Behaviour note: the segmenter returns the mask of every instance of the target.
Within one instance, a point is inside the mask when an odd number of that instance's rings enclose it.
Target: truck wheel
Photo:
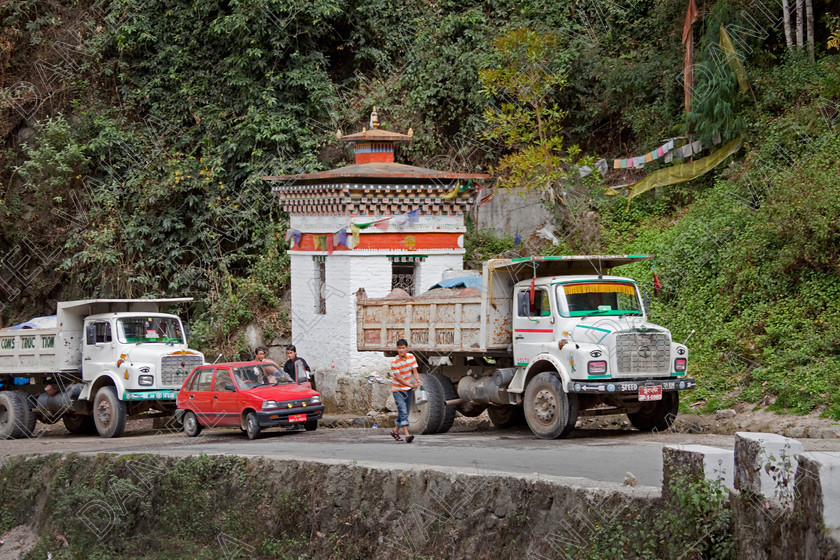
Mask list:
[[[429,434],[436,433],[440,427],[443,419],[444,411],[444,403],[443,390],[436,378],[428,374],[421,373],[419,375],[422,384],[428,394],[428,402],[419,405],[415,402],[410,403],[409,413],[408,417],[409,423],[409,432],[416,434]]]
[[[489,405],[470,402],[465,402],[467,403],[462,403],[456,406],[456,410],[461,414],[466,417],[477,417],[487,409]]]
[[[199,423],[195,414],[191,411],[187,411],[183,417],[183,428],[185,433],[190,437],[195,437],[199,435],[202,431],[202,427]]]
[[[432,375],[439,383],[441,387],[444,401],[459,398],[451,381],[451,380],[441,373],[433,373]],[[453,425],[456,413],[456,405],[443,405],[443,413],[440,426],[438,428],[436,433],[443,433],[448,432]]]
[[[62,420],[66,429],[73,435],[90,435],[95,434],[97,430],[93,416],[74,414],[66,414],[62,416]]]
[[[502,429],[515,427],[521,425],[524,418],[522,407],[511,405],[490,405],[487,409],[491,421],[496,428]]]
[[[525,417],[529,427],[534,434],[543,439],[556,439],[568,435],[574,428],[578,414],[578,401],[576,393],[568,394],[563,391],[560,379],[550,372],[542,372],[532,379],[526,387],[524,399],[524,407]]]
[[[112,386],[103,386],[97,392],[93,404],[93,416],[96,428],[100,436],[106,438],[110,438],[119,437],[124,432],[126,425],[127,410],[125,403],[118,398],[116,388]]]
[[[13,393],[17,394],[23,405],[23,411],[22,422],[19,427],[22,436],[31,437],[34,435],[37,417],[33,409],[33,405],[28,394],[23,391],[16,391]]]
[[[645,403],[638,412],[627,414],[630,423],[640,431],[663,431],[668,429],[674,422],[678,413],[679,403],[679,394],[675,391],[663,393],[662,400]]]
[[[304,423],[304,427],[306,431],[313,431],[317,430],[318,426],[318,424],[317,420],[310,420],[312,421],[307,421]]]
[[[9,391],[2,391],[0,394],[0,439],[11,439],[23,436],[23,433],[21,429],[23,425],[24,413],[24,403],[15,392]]]
[[[252,440],[257,439],[260,435],[261,431],[261,427],[258,420],[257,415],[253,412],[249,412],[246,418],[246,431],[248,438]]]

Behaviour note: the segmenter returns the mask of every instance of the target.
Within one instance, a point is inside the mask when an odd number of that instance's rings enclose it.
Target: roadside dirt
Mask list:
[[[4,532],[0,537],[0,560],[16,560],[21,557],[27,552],[34,547],[38,540],[38,537],[32,529],[26,525],[21,525]]]

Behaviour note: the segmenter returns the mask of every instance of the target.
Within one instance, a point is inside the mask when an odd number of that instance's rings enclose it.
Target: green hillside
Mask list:
[[[13,0],[0,6],[0,264],[0,312],[3,324],[51,311],[56,300],[100,296],[191,296],[197,299],[188,310],[194,342],[208,353],[245,353],[242,326],[257,320],[270,338],[290,330],[282,298],[288,286],[287,223],[261,176],[332,168],[350,160],[334,133],[360,130],[375,104],[384,128],[415,131],[414,140],[397,155],[404,163],[494,173],[497,189],[522,186],[543,192],[560,244],[541,247],[542,252],[656,253],[658,260],[626,270],[653,291],[654,271],[663,286],[651,301],[652,317],[682,340],[691,334],[691,374],[701,380],[693,410],[714,410],[742,399],[804,414],[815,409],[840,419],[840,138],[840,10],[829,1],[806,2],[813,13],[813,53],[803,24],[803,46],[788,45],[780,5],[769,0],[701,1],[693,28],[695,57],[692,111],[685,112],[683,80],[685,1],[440,2],[361,0],[111,0]],[[645,169],[613,169],[613,161],[652,152],[670,138],[708,144],[697,160],[717,150],[716,135],[723,143],[740,137],[744,145],[713,170],[692,181],[658,187],[628,199],[626,185],[683,162],[648,161]],[[467,248],[484,257],[511,246],[477,231]],[[581,178],[579,168],[607,160],[608,171]]]

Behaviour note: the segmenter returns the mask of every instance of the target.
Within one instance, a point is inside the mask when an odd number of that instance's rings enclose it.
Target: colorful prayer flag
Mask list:
[[[420,209],[416,209],[411,211],[407,213],[409,223],[415,223],[419,222],[420,213]]]
[[[350,227],[352,242],[354,248],[359,245],[360,237],[360,228],[354,224],[351,224]]]

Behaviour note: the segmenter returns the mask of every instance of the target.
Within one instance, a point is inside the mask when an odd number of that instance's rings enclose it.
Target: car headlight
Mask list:
[[[150,375],[140,375],[138,379],[138,384],[142,386],[150,386],[154,384],[154,376]]]
[[[316,395],[311,398],[310,401],[311,404],[319,404],[322,402],[320,396]]]
[[[276,401],[272,400],[265,400],[262,404],[262,408],[263,410],[279,408],[280,404]]]

